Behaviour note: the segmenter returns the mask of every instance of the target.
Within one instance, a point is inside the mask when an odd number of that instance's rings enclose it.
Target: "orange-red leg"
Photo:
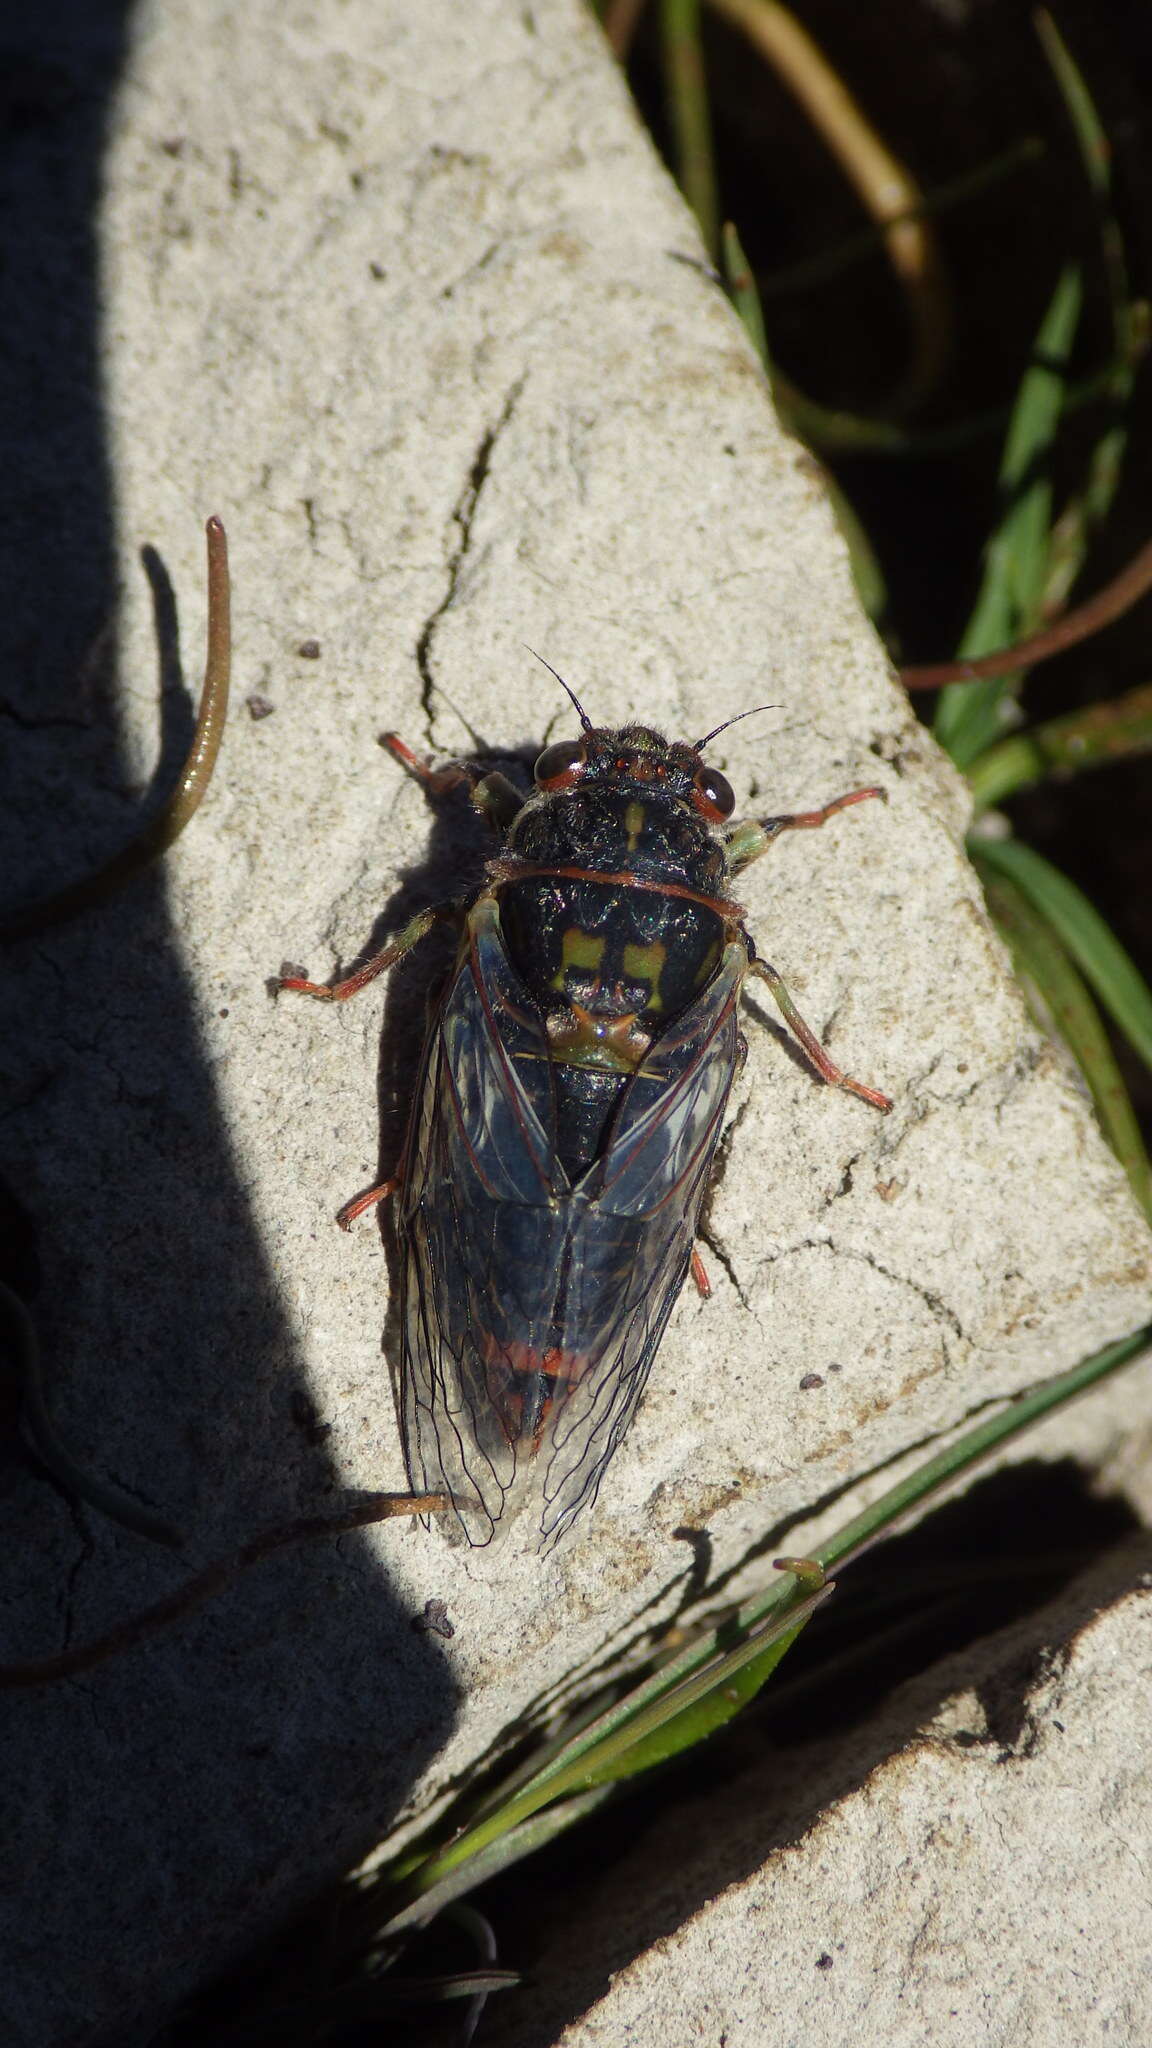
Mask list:
[[[295,972],[283,972],[272,983],[274,992],[286,991],[304,993],[321,1000],[342,1001],[350,998],[410,951],[427,933],[435,923],[446,918],[456,919],[459,913],[451,906],[438,905],[419,912],[397,936],[351,975],[332,985],[317,984]]]
[[[383,1182],[345,1204],[337,1213],[336,1220],[342,1229],[349,1230],[355,1221],[370,1208],[388,1199],[401,1185],[401,1175],[397,1173]]]
[[[780,1010],[792,1031],[826,1082],[853,1094],[885,1113],[892,1108],[892,1100],[882,1093],[863,1084],[846,1075],[837,1067],[799,1013],[783,979],[775,968],[759,959],[750,962],[749,973],[766,981]]]
[[[500,771],[484,772],[466,762],[453,762],[437,770],[419,758],[397,734],[389,732],[381,735],[381,745],[435,797],[442,796],[461,786],[467,787],[473,807],[499,832],[504,831],[522,807],[525,795]]]
[[[796,814],[784,814],[759,820],[753,820],[737,826],[728,838],[727,849],[731,874],[737,874],[753,861],[761,857],[783,832],[795,829],[818,829],[832,816],[863,801],[876,799],[887,803],[887,792],[881,787],[873,786],[848,792],[818,809]]]
[[[426,787],[432,795],[442,795],[461,785],[472,789],[479,777],[464,763],[451,763],[440,769],[435,769],[425,762],[394,732],[386,732],[380,736],[380,743],[403,767]]]

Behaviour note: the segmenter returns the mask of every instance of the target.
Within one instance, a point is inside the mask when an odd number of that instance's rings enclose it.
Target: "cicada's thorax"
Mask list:
[[[507,844],[510,874],[499,883],[501,926],[510,959],[546,1019],[553,1054],[558,1156],[570,1180],[579,1179],[598,1155],[615,1103],[655,1039],[698,998],[719,964],[725,941],[726,860],[723,845],[681,797],[667,790],[599,779],[572,790],[531,798],[511,827]],[[516,879],[516,862],[544,871]],[[621,878],[632,876],[652,887],[633,886]]]

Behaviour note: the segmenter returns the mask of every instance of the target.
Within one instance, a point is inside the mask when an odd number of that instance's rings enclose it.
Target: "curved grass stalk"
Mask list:
[[[851,182],[861,202],[881,230],[888,257],[907,304],[914,335],[911,367],[887,410],[903,415],[921,405],[936,387],[948,359],[951,340],[950,295],[933,225],[925,209],[925,197],[915,178],[886,145],[812,37],[778,0],[709,0],[714,9],[745,35],[798,101]]]
[[[1017,840],[976,837],[969,843],[980,864],[1012,882],[1054,930],[1102,1004],[1144,1063],[1152,1069],[1152,991],[1113,932],[1076,885],[1043,857]]]
[[[208,604],[207,649],[204,684],[193,739],[177,785],[158,814],[122,849],[96,872],[15,913],[0,923],[0,941],[9,942],[35,935],[69,919],[106,898],[150,864],[179,837],[198,808],[210,784],[227,719],[231,649],[230,622],[230,585],[226,533],[220,518],[211,517],[206,524]]]
[[[984,678],[995,678],[1041,663],[1096,634],[1131,609],[1152,587],[1152,540],[1143,546],[1123,570],[1093,597],[1042,630],[1012,644],[975,657],[960,657],[943,663],[901,668],[900,680],[908,691],[927,690]]]
[[[1152,1222],[1152,1171],[1135,1114],[1098,1012],[1082,977],[1048,923],[1007,876],[982,867],[978,841],[971,848],[984,885],[989,910],[1012,955],[1014,965],[1027,993],[1039,999],[1031,1003],[1042,1029],[1057,1031],[1088,1084],[1103,1134],[1125,1170],[1135,1197]]]

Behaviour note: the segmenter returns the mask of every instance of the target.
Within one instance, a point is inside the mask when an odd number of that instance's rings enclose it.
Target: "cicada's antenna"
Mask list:
[[[584,731],[594,731],[593,723],[586,713],[575,693],[560,674],[548,662],[525,642],[526,650],[533,655],[553,676],[560,684],[572,702],[580,718]]]
[[[693,750],[699,754],[714,739],[725,730],[736,723],[751,716],[783,707],[775,705],[769,705],[755,708],[736,715],[717,726],[702,739],[694,743]]]

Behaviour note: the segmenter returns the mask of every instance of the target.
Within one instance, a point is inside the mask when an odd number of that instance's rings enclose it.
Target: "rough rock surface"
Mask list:
[[[752,929],[839,1062],[896,1098],[890,1118],[819,1086],[769,1017],[752,1039],[707,1226],[716,1298],[681,1301],[638,1420],[580,1536],[542,1562],[514,1536],[494,1555],[464,1555],[407,1523],[269,1564],[168,1637],[68,1684],[7,1702],[4,1875],[5,2042],[53,2048],[143,2021],[451,1783],[473,1760],[677,1606],[693,1563],[676,1530],[707,1526],[718,1571],[814,1534],[810,1517],[937,1430],[1140,1324],[1151,1313],[1147,1236],[1074,1085],[1028,1026],[960,850],[964,793],[913,720],[859,611],[816,469],[775,424],[761,376],[577,0],[248,0],[59,3],[26,22],[8,190],[14,222],[5,425],[7,578],[0,644],[11,778],[0,811],[0,868],[18,900],[64,883],[121,844],[186,745],[203,632],[202,519],[220,512],[233,539],[237,706],[213,794],[160,873],[14,954],[5,979],[3,1173],[39,1230],[40,1316],[53,1412],[88,1461],[183,1526],[194,1563],[346,1490],[404,1483],[382,1335],[388,1264],[371,1224],[343,1242],[331,1214],[391,1164],[430,968],[340,1012],[268,1000],[264,981],[287,956],[325,975],[413,906],[459,887],[477,848],[375,746],[387,726],[421,749],[532,748],[571,719],[526,641],[566,674],[601,721],[639,714],[689,737],[756,703],[774,705],[714,748],[745,809],[779,812],[880,780],[890,796],[784,842],[743,887]],[[29,1656],[87,1638],[174,1586],[185,1568],[20,1473],[5,1499],[4,1654]],[[411,1630],[428,1597],[445,1598],[458,1631],[450,1644]],[[1085,1408],[1087,1441],[1112,1440],[1124,1405],[1113,1392]]]
[[[879,1722],[858,1731],[856,1783],[807,1826],[831,1788],[827,1750],[770,1755],[703,1809],[683,1804],[598,1888],[593,1925],[569,1917],[556,1953],[537,1960],[532,1977],[555,1997],[575,1959],[597,1954],[602,1972],[626,1943],[644,1949],[582,2017],[556,2030],[541,2012],[505,2005],[491,2034],[495,2048],[623,2048],[667,2039],[712,2048],[757,2048],[769,2041],[810,2048],[879,2041],[897,2048],[1047,2048],[1056,2042],[1139,2044],[1152,2033],[1152,1964],[1148,1955],[1150,1759],[1138,1725],[1152,1670],[1152,1600],[1147,1536],[1128,1547],[1128,1571],[1144,1583],[1094,1615],[1104,1584],[1084,1585],[1062,1615],[1064,1629],[1078,1604],[1091,1617],[1065,1635],[1055,1610],[1044,1633],[1012,1631],[894,1697]]]

